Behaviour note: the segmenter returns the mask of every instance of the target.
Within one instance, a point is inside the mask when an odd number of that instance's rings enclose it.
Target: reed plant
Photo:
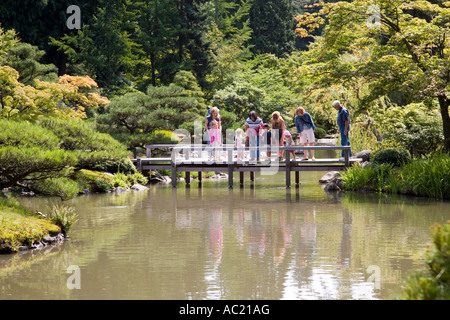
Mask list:
[[[386,163],[382,164],[356,165],[348,169],[343,176],[344,185],[347,190],[359,191],[363,190],[370,191],[396,193],[428,197],[438,199],[450,199],[450,155],[443,152],[437,152],[422,158],[416,159],[397,167],[393,164]]]
[[[61,228],[61,232],[66,235],[74,224],[78,221],[78,216],[76,213],[74,208],[66,206],[60,205],[54,205],[50,211],[49,218],[53,223]]]
[[[425,196],[438,199],[450,199],[450,155],[441,151],[440,151],[422,158],[417,159],[409,163],[402,167],[402,186],[403,192],[419,196]]]
[[[345,188],[349,190],[360,191],[364,191],[391,192],[391,188],[397,190],[398,188],[396,183],[391,180],[395,180],[394,167],[390,164],[382,164],[378,165],[371,164],[364,166],[356,165],[348,169],[342,178],[343,179]]]

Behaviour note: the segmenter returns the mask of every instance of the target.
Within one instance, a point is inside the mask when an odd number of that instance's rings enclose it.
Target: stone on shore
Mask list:
[[[364,150],[360,152],[356,155],[356,158],[358,158],[362,159],[362,162],[365,162],[370,161],[371,156],[371,152],[373,152],[370,150]]]
[[[319,183],[328,183],[332,181],[334,179],[340,176],[340,173],[337,171],[331,171],[324,175],[319,181]]]
[[[139,191],[147,190],[149,188],[138,183],[137,183],[135,184],[131,187],[132,190]]]

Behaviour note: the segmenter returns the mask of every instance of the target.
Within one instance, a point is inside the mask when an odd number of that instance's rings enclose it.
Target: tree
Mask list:
[[[139,46],[132,38],[132,34],[136,29],[137,25],[131,12],[129,12],[126,0],[115,0],[113,1],[100,1],[99,5],[90,23],[85,25],[74,35],[67,34],[61,37],[52,37],[52,43],[59,51],[64,52],[72,63],[84,63],[87,67],[90,73],[101,86],[111,88],[115,86],[120,86],[125,80],[128,73],[132,71],[136,63],[136,56]]]
[[[24,84],[33,86],[35,83],[35,79],[46,81],[57,81],[57,69],[55,65],[51,64],[43,64],[40,62],[45,54],[45,50],[41,50],[37,47],[27,43],[19,42],[19,43],[10,48],[4,57],[4,64],[13,68],[19,72],[19,81]]]
[[[25,85],[19,81],[19,73],[14,69],[8,66],[0,66],[0,117],[10,119],[35,120],[41,116],[51,117],[74,118],[86,118],[86,111],[91,113],[110,102],[106,98],[102,97],[96,93],[89,90],[93,87],[96,87],[96,83],[89,77],[76,77],[66,76],[60,77],[58,83],[45,82],[35,78],[35,87]]]
[[[38,121],[38,125],[52,132],[59,140],[59,148],[65,151],[75,154],[77,157],[77,162],[73,167],[78,170],[88,168],[103,162],[114,161],[119,162],[125,159],[130,155],[125,146],[107,134],[98,132],[94,123],[82,120],[74,119],[67,119],[45,118]]]
[[[179,62],[183,64],[183,69],[193,71],[200,85],[204,89],[210,87],[205,76],[210,72],[211,66],[211,58],[209,54],[210,43],[206,41],[205,34],[207,30],[206,22],[208,17],[204,5],[208,3],[208,0],[176,0],[179,17],[178,42],[178,48]]]
[[[179,31],[179,18],[177,14],[176,2],[173,0],[145,0],[143,1],[134,1],[131,5],[139,27],[134,36],[136,42],[140,45],[142,50],[138,53],[139,59],[134,76],[138,86],[143,92],[150,85],[156,86],[162,84],[170,84],[174,75],[180,67],[182,61],[177,61],[177,38]]]
[[[350,2],[340,2],[332,4],[324,4],[319,12],[296,17],[299,23],[297,31],[301,36],[306,36],[322,24],[327,23],[322,37],[317,38],[311,49],[315,52],[314,59],[310,61],[315,73],[321,75],[316,83],[323,85],[342,83],[357,86],[362,83],[367,90],[364,97],[359,97],[360,107],[366,107],[378,98],[395,93],[400,98],[398,104],[405,105],[413,102],[422,101],[431,107],[433,100],[438,102],[442,119],[444,138],[444,149],[450,153],[450,123],[448,89],[448,83],[450,79],[449,38],[449,31],[448,27],[450,11],[446,2],[413,1],[383,0],[376,1],[358,0]]]
[[[60,174],[62,170],[76,164],[77,160],[75,154],[66,152],[59,148],[59,140],[52,132],[41,127],[24,121],[18,122],[4,119],[0,119],[0,124],[2,128],[0,135],[0,188],[6,188],[19,185],[22,186],[32,180],[43,180]]]
[[[280,57],[293,51],[294,47],[294,22],[292,10],[289,0],[255,0],[250,11],[250,26],[254,32],[251,41],[252,49],[255,54],[272,53]]]
[[[129,153],[124,146],[108,135],[97,132],[94,124],[79,119],[51,119],[41,118],[38,122],[34,124],[27,121],[16,121],[4,119],[0,119],[0,125],[3,129],[0,133],[0,188],[16,187],[17,186],[32,189],[39,186],[40,182],[50,184],[58,182],[58,188],[63,188],[56,191],[64,193],[72,188],[74,183],[67,180],[72,171],[95,166],[107,162],[122,164],[124,159],[128,159]]]
[[[126,94],[122,97],[113,99],[105,108],[105,113],[98,116],[97,121],[99,130],[110,134],[119,141],[126,145],[129,149],[135,151],[135,147],[143,147],[147,144],[159,142],[171,143],[171,135],[165,136],[163,130],[168,131],[178,129],[183,123],[194,120],[199,115],[191,111],[197,104],[195,97],[190,97],[183,88],[175,85],[156,87],[150,86],[146,94],[139,92]]]
[[[2,58],[4,54],[18,42],[17,36],[16,32],[12,29],[6,31],[2,28],[0,23],[0,63],[2,62]]]

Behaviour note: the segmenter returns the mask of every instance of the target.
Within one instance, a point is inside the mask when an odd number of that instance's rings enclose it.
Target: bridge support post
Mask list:
[[[172,151],[171,156],[171,173],[172,187],[175,188],[177,187],[177,178],[176,161],[176,153],[173,149]]]
[[[234,150],[230,149],[227,151],[228,155],[228,180],[229,188],[232,189],[233,187],[233,151]]]
[[[288,151],[285,152],[286,156],[286,163],[285,167],[286,171],[286,188],[290,188],[291,186],[291,169],[290,152]]]
[[[190,188],[190,180],[191,182],[190,172],[185,172],[185,176],[186,188]]]

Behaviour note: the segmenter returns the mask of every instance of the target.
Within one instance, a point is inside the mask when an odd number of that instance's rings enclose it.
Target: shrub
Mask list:
[[[402,192],[420,196],[425,196],[438,199],[450,199],[450,155],[443,152],[439,152],[432,154],[423,159],[418,159],[411,162],[402,168]]]
[[[321,139],[325,138],[326,134],[327,136],[327,131],[324,129],[317,127],[315,131],[314,130],[314,134],[317,139]]]
[[[395,192],[398,188],[396,182],[397,181],[393,171],[393,164],[378,164],[364,166],[356,165],[348,169],[342,178],[344,183],[344,187],[349,190],[369,190],[381,192],[383,191],[388,192]]]
[[[129,188],[135,184],[138,183],[144,185],[148,184],[148,178],[147,178],[140,173],[130,174],[127,175],[119,172],[115,174],[112,180],[112,182],[115,187]]]
[[[39,120],[38,124],[44,128],[52,131],[60,139],[60,148],[67,151],[72,151],[77,155],[78,161],[77,167],[81,169],[89,168],[92,166],[105,161],[120,161],[130,155],[125,146],[120,143],[107,134],[97,132],[94,124],[89,122],[75,119],[44,119]]]
[[[114,160],[108,160],[95,163],[87,166],[85,169],[91,170],[93,171],[108,172],[112,173],[121,172],[128,174],[132,174],[137,173],[137,169],[129,158],[122,158],[124,159]]]
[[[401,297],[402,299],[411,300],[450,300],[450,220],[446,225],[442,226],[437,224],[432,227],[432,233],[434,248],[434,250],[427,250],[426,257],[427,269],[423,271],[418,271],[407,279],[405,287]]]
[[[389,149],[385,149],[381,150],[375,154],[373,158],[373,162],[376,164],[391,164],[395,166],[399,167],[406,163],[407,163],[411,160],[411,156],[408,150],[401,148],[387,148]]]
[[[61,232],[66,236],[70,229],[78,220],[78,216],[75,212],[75,208],[59,205],[54,205],[50,211],[49,218],[53,223],[61,228]]]
[[[34,181],[28,184],[30,189],[38,193],[51,196],[58,196],[65,200],[72,198],[83,190],[83,186],[78,182],[66,177],[60,177],[58,178],[51,178],[43,180]]]
[[[93,192],[104,192],[113,189],[114,185],[113,184],[113,176],[100,172],[83,169],[75,173],[76,174],[72,177],[82,185],[84,189],[87,189]]]

